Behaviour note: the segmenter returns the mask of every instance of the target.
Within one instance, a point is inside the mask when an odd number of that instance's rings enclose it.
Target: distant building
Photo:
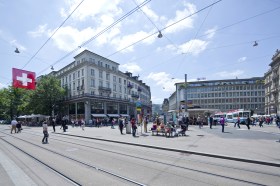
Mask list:
[[[84,51],[75,56],[73,62],[58,71],[54,71],[50,73],[58,78],[61,82],[61,86],[67,88],[67,95],[64,102],[65,108],[64,114],[68,115],[72,119],[84,118],[88,122],[91,118],[106,117],[133,116],[136,117],[136,114],[140,114],[147,115],[151,113],[152,106],[151,103],[151,96],[150,87],[141,81],[138,76],[132,76],[132,73],[128,72],[124,73],[119,70],[119,64],[115,62],[87,50]]]
[[[264,104],[265,94],[263,77],[253,77],[255,78],[241,79],[215,80],[203,81],[192,82],[188,82],[185,90],[184,82],[175,84],[176,86],[176,110],[180,110],[185,101],[184,92],[187,91],[187,95],[188,107],[199,107],[205,109],[217,109],[224,112],[226,111],[238,109],[252,110],[256,113],[260,114],[264,114]],[[169,102],[171,102],[170,99],[174,100],[174,96],[169,97]]]
[[[163,114],[162,107],[162,105],[160,104],[152,104],[152,111],[153,115],[159,115]]]
[[[279,111],[280,106],[279,93],[279,85],[280,87],[279,81],[279,77],[280,55],[280,51],[277,49],[275,54],[274,54],[272,58],[272,62],[269,64],[270,68],[264,75],[265,81],[265,113],[268,114],[280,114],[280,109]]]

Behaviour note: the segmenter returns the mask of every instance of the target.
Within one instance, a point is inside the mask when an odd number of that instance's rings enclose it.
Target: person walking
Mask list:
[[[43,132],[44,136],[42,140],[43,145],[44,144],[48,144],[48,136],[49,138],[48,130],[48,126],[46,121],[44,121],[42,127],[43,125]]]
[[[144,121],[144,132],[147,133],[147,128],[148,120],[147,116],[145,116]]]
[[[249,131],[250,129],[251,120],[249,116],[247,118],[246,125],[248,129]]]
[[[238,116],[237,120],[234,125],[235,128],[237,124],[238,128],[240,128],[240,117]]]
[[[136,130],[137,128],[136,123],[134,118],[131,119],[132,135],[134,137],[136,137]]]
[[[16,125],[17,131],[17,133],[20,133],[22,129],[21,127],[22,125],[20,120]]]
[[[85,123],[84,119],[81,119],[81,125],[83,131],[85,127]]]
[[[16,133],[17,133],[16,130],[16,126],[18,123],[16,119],[13,119],[11,122],[11,135],[13,131]]]
[[[56,127],[55,123],[55,119],[51,117],[50,118],[50,124],[51,124],[53,128],[53,132],[55,133],[56,131],[55,127]]]
[[[220,119],[220,123],[222,127],[222,131],[224,134],[225,121],[224,117],[221,117]]]
[[[119,129],[121,134],[123,134],[123,129],[124,125],[123,118],[119,118],[119,122],[118,120],[119,125]]]
[[[260,116],[259,121],[259,127],[263,127],[263,120]]]
[[[111,122],[111,129],[114,129],[114,126],[116,122],[115,118],[113,118]]]
[[[200,114],[197,119],[197,125],[198,123],[200,130],[203,126],[203,122],[201,116],[200,118]]]
[[[212,129],[213,122],[213,118],[214,117],[210,116],[209,121],[210,125],[210,129]]]

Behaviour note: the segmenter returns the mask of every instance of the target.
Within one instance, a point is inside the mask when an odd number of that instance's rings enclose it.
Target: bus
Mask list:
[[[220,121],[221,116],[222,117],[226,118],[226,113],[222,112],[218,112],[220,113],[216,113],[213,118],[214,123],[217,123],[215,122],[219,123]]]
[[[229,113],[227,113],[225,118],[226,122],[232,123],[233,121],[234,123],[233,117],[233,113],[231,112]]]
[[[240,124],[245,124],[247,119],[247,118],[251,116],[251,111],[242,109],[240,109],[234,112],[233,113],[233,122],[236,123],[238,119],[239,116],[240,119]]]

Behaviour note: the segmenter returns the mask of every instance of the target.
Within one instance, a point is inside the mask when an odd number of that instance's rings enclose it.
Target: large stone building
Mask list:
[[[224,112],[231,110],[239,109],[252,110],[256,113],[260,114],[264,114],[264,105],[265,93],[263,77],[253,77],[255,78],[241,79],[215,80],[203,81],[192,82],[188,82],[185,89],[184,83],[176,83],[176,109],[179,110],[182,108],[182,103],[183,105],[186,98],[189,106],[196,107],[200,107],[206,109],[218,109]],[[185,90],[187,91],[187,99],[185,96]]]
[[[87,50],[85,50],[73,58],[76,60],[58,71],[53,72],[51,73],[61,80],[61,86],[67,88],[67,95],[65,99],[65,114],[69,115],[71,119],[76,119],[83,118],[87,122],[93,117],[117,117],[121,115],[124,116],[132,116],[136,117],[136,114],[150,115],[152,107],[150,87],[141,81],[138,76],[132,76],[132,73],[127,72],[125,73],[119,71],[119,64]]]
[[[279,111],[280,106],[279,93],[279,85],[280,87],[279,80],[279,75],[280,55],[280,51],[277,49],[275,54],[274,54],[272,58],[272,62],[269,64],[270,68],[268,72],[266,72],[264,76],[265,80],[265,113],[270,115],[275,114],[280,114],[280,109]]]

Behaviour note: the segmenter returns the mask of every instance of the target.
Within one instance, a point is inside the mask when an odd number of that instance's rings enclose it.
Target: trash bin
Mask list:
[[[126,134],[131,134],[131,123],[129,121],[126,125]]]

